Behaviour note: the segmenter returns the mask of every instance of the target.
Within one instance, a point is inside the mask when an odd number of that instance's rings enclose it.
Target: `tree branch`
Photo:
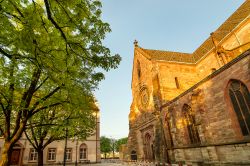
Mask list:
[[[48,76],[40,83],[42,84],[38,85],[36,89],[35,88],[35,92],[47,81],[49,77]]]
[[[26,125],[26,129],[31,129],[33,126],[33,128],[36,127],[51,126],[58,126],[58,124],[51,123],[43,124],[38,124],[34,123],[34,125],[33,123],[31,127],[28,127],[31,125]]]
[[[24,108],[28,108],[29,105],[33,95],[36,89],[37,84],[40,78],[41,73],[41,69],[37,68],[36,68],[32,76],[32,81],[31,81],[29,89],[27,90],[23,97],[25,97],[25,103]]]
[[[3,111],[4,112],[5,112],[5,108],[0,98],[0,104]]]
[[[40,103],[45,101],[52,96],[57,92],[59,91],[61,87],[58,87],[56,88],[48,94],[41,99],[36,102],[33,106],[31,110],[29,111],[32,116],[33,114],[33,112]],[[36,113],[40,111],[35,111]]]
[[[2,55],[3,55],[9,58],[9,59],[13,59],[13,58],[17,60],[18,59],[22,59],[22,58],[30,60],[30,61],[35,60],[34,58],[22,55],[18,54],[10,54],[6,52],[1,48],[0,49],[0,53],[2,53]]]
[[[26,129],[25,132],[24,132],[27,139],[28,139],[29,143],[31,143],[31,144],[37,151],[37,147],[32,141],[29,137],[27,133],[26,134]]]
[[[52,142],[54,141],[54,138],[52,137],[51,136],[43,146],[43,149]]]
[[[0,130],[3,135],[5,134],[1,126],[0,125]],[[1,138],[1,134],[0,136]]]
[[[12,59],[12,55],[11,55],[6,52],[1,48],[0,49],[0,53],[1,53],[10,59]]]
[[[33,115],[39,112],[40,111],[48,108],[57,106],[63,103],[64,102],[60,102],[56,103],[42,107],[32,112],[32,116]]]
[[[5,126],[5,128],[7,139],[11,138],[10,137],[10,129],[11,117],[12,103],[13,105],[14,89],[15,89],[14,86],[15,81],[14,75],[15,65],[15,61],[13,57],[12,58],[10,63],[9,80],[10,83],[9,88],[8,103],[5,111],[4,112],[6,121]]]
[[[23,23],[21,19],[16,15],[5,11],[6,14],[13,17],[17,19]],[[8,17],[8,16],[7,15],[7,17]]]
[[[29,88],[24,93],[22,97],[20,105],[21,105],[21,109],[18,114],[19,115],[20,113],[20,116],[17,116],[16,123],[17,125],[18,121],[20,123],[21,114],[23,111],[23,116],[26,117],[27,117],[28,113],[28,108],[29,106],[34,93],[35,93],[36,86],[39,80],[41,72],[41,69],[37,68],[36,68],[33,73],[31,82]],[[17,130],[16,128],[15,130]]]
[[[25,128],[27,122],[27,118],[26,118],[22,120],[20,124],[20,126],[15,135],[12,135],[10,142],[12,144],[17,142],[20,138]]]
[[[28,113],[28,109],[27,109],[29,106],[33,95],[35,91],[35,88],[40,77],[41,71],[41,69],[36,68],[34,72],[33,73],[32,78],[32,82],[31,80],[30,86],[27,91],[23,94],[21,102],[21,108],[18,113],[16,117],[16,125],[13,132],[13,135],[15,135],[18,131],[20,127],[20,123],[22,115],[22,113],[24,117],[27,118]]]
[[[50,10],[50,6],[48,0],[44,0],[45,5],[47,14],[47,16],[50,21],[55,27],[57,29],[60,31],[61,35],[66,42],[67,40],[66,36],[60,27],[57,23],[52,17],[52,15]]]
[[[20,9],[10,0],[9,1],[14,7],[20,15],[20,16],[24,18],[24,16]]]
[[[74,21],[70,16],[66,10],[61,3],[57,0],[56,1],[63,10],[71,22],[75,24],[74,25],[78,27],[76,23]]]
[[[16,117],[16,124],[15,128],[13,132],[13,134],[14,136],[17,132],[20,126],[20,124],[22,112],[20,109]]]
[[[6,101],[7,103],[8,101],[8,100],[6,96],[1,92],[1,91],[0,89],[0,93]]]
[[[49,33],[45,25],[46,25],[42,17],[42,16],[38,10],[38,13],[43,24],[42,24],[46,32]],[[32,1],[35,9],[36,11],[36,5],[37,5],[42,8],[42,7],[33,0]]]

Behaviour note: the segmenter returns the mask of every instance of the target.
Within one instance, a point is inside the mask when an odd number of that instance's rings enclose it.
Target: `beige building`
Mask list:
[[[192,53],[186,53],[146,49],[141,47],[135,42],[133,67],[132,76],[132,91],[133,99],[130,110],[129,119],[129,134],[126,154],[125,159],[157,161],[164,159],[174,162],[180,162],[196,164],[204,164],[221,165],[225,164],[234,165],[238,165],[243,164],[250,165],[250,96],[249,92],[250,88],[250,1],[247,0],[206,40]]]
[[[97,119],[95,133],[84,141],[76,139],[67,140],[66,159],[66,163],[69,164],[75,165],[76,161],[79,163],[96,163],[101,162],[100,147],[100,121],[98,115]],[[24,135],[15,145],[12,152],[11,157],[11,165],[19,165],[17,166],[26,165],[36,165],[38,158],[37,152],[34,149],[27,139],[26,140]],[[65,139],[60,141],[53,142],[46,147],[43,152],[44,165],[51,165],[62,164],[64,160]],[[3,139],[0,139],[0,150],[3,145]],[[0,159],[1,161],[1,154]]]

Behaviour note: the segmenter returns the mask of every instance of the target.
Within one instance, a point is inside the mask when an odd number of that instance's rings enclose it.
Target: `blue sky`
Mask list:
[[[108,47],[113,54],[119,53],[123,60],[117,69],[109,71],[105,76],[106,78],[100,83],[99,88],[95,93],[100,106],[101,114],[101,134],[109,137],[116,138],[126,137],[128,134],[128,116],[132,99],[131,90],[131,77],[133,57],[133,42],[136,38],[139,42],[139,46],[144,48],[174,51],[191,53],[203,43],[209,36],[209,34],[218,28],[245,0],[102,0],[103,6],[103,20],[109,23],[112,30],[106,37],[103,44]]]

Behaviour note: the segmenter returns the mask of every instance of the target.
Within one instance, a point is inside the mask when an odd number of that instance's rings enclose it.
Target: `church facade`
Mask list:
[[[133,69],[132,74],[132,83],[131,85],[133,98],[130,110],[129,119],[129,132],[126,156],[125,158],[132,160],[162,161],[180,162],[196,164],[227,165],[231,165],[250,164],[250,51],[250,1],[245,1],[217,30],[192,53],[184,53],[147,49],[140,47],[135,40]]]

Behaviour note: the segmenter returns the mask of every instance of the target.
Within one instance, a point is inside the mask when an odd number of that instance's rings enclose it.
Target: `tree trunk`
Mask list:
[[[11,151],[13,146],[20,138],[24,130],[24,126],[26,125],[27,120],[24,120],[20,125],[17,131],[16,130],[16,134],[10,139],[12,140],[7,140],[7,141],[5,140],[2,152],[2,158],[0,162],[0,166],[9,166],[10,164]]]
[[[104,153],[105,157],[106,160],[106,153]]]
[[[5,140],[4,145],[2,151],[2,156],[0,164],[0,166],[8,166],[10,161],[9,159],[10,155],[11,147],[10,149],[11,145],[10,142],[6,142]]]
[[[43,166],[43,150],[42,149],[38,149],[37,151],[38,155],[38,166]]]

